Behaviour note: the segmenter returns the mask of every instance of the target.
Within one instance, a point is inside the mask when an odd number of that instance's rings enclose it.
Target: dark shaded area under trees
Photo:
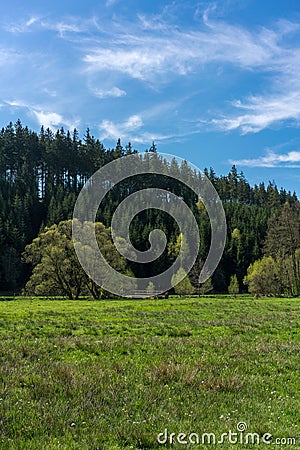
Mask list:
[[[44,228],[71,218],[77,196],[87,179],[98,169],[112,160],[135,152],[130,143],[123,147],[119,139],[115,148],[107,149],[87,131],[81,141],[76,129],[72,132],[61,129],[54,133],[49,129],[42,128],[39,134],[30,130],[17,121],[15,125],[11,123],[0,131],[0,292],[17,292],[23,288],[33,268],[21,260],[25,248]],[[220,264],[213,277],[214,291],[226,292],[232,275],[236,275],[240,288],[249,266],[265,254],[274,257],[278,254],[292,258],[290,264],[296,276],[299,271],[299,264],[293,255],[299,246],[299,226],[293,218],[285,220],[286,215],[299,217],[299,203],[295,193],[286,192],[270,182],[266,187],[264,183],[251,187],[243,175],[234,165],[227,176],[217,176],[212,169],[204,171],[217,190],[223,203],[227,219],[228,233],[225,251]],[[205,210],[193,193],[174,179],[150,175],[126,180],[109,192],[99,210],[97,219],[108,227],[113,213],[122,199],[136,190],[150,186],[160,187],[183,197],[194,213],[199,225],[201,244],[198,260],[189,275],[192,284],[197,285],[197,276],[210,246],[210,224]],[[168,236],[168,249],[155,264],[140,265],[132,263],[128,268],[137,276],[148,276],[160,272],[171,265],[175,257],[179,231],[175,221],[162,211],[150,210],[135,217],[130,228],[132,242],[141,250],[147,249],[149,232],[155,228],[161,228]],[[280,231],[286,241],[285,248],[280,245]],[[156,149],[153,143],[148,152],[156,153]],[[178,171],[186,171],[187,167],[178,167]],[[300,289],[297,280],[296,291]]]

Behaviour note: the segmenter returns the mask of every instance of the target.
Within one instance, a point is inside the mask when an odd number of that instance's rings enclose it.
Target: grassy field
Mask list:
[[[249,297],[233,299],[225,298],[106,301],[79,301],[28,299],[18,299],[0,302],[0,449],[49,450],[53,449],[108,450],[126,449],[205,448],[216,447],[211,443],[201,443],[202,433],[215,433],[217,441],[230,430],[236,432],[239,423],[238,444],[231,443],[219,444],[220,448],[258,448],[257,444],[245,443],[246,433],[258,433],[261,448],[300,448],[300,396],[299,392],[300,356],[300,299],[253,299]],[[261,442],[266,433],[272,434],[271,445]],[[247,431],[242,433],[243,423],[247,426]],[[199,437],[200,445],[192,444]]]

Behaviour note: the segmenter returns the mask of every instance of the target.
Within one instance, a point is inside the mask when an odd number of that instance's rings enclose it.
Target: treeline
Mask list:
[[[87,130],[82,140],[76,129],[72,132],[61,129],[54,133],[49,129],[42,128],[39,134],[30,130],[18,121],[15,125],[11,123],[0,131],[0,291],[20,291],[31,275],[32,267],[24,262],[22,255],[26,246],[45,228],[71,218],[76,199],[85,182],[95,171],[109,162],[128,154],[137,153],[129,142],[124,148],[119,140],[114,148],[108,149]],[[274,217],[279,217],[286,204],[293,210],[299,205],[296,195],[279,188],[273,183],[256,185],[252,187],[234,165],[227,176],[217,176],[212,168],[204,171],[217,190],[223,203],[227,219],[228,233],[225,251],[220,264],[211,281],[215,291],[222,292],[226,291],[232,276],[236,274],[240,289],[246,288],[243,283],[249,265],[263,256],[268,227]],[[205,209],[190,190],[172,178],[149,175],[125,181],[111,190],[99,210],[97,220],[108,226],[114,211],[122,199],[136,190],[149,186],[160,187],[180,195],[191,208],[198,222],[201,238],[201,244],[198,259],[190,275],[190,282],[197,288],[197,276],[207,254],[210,243],[210,225]],[[147,276],[159,273],[171,264],[176,257],[178,247],[179,231],[175,222],[163,211],[149,210],[138,215],[132,222],[130,229],[132,242],[140,250],[147,250],[149,232],[155,228],[161,228],[168,236],[168,246],[166,251],[157,262],[144,265],[131,263],[129,269],[136,277]],[[195,176],[185,164],[175,168],[184,176]],[[148,150],[149,154],[156,154],[154,142]]]
[[[291,205],[287,201],[283,206],[273,214],[268,223],[268,227],[263,247],[263,257],[252,264],[248,267],[244,282],[248,287],[250,292],[256,295],[267,295],[276,296],[280,295],[289,296],[296,296],[300,295],[300,205],[298,201]]]

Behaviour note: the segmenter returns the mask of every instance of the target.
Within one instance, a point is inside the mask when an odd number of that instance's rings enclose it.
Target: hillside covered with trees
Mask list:
[[[86,181],[96,170],[113,160],[135,152],[130,143],[123,147],[119,139],[114,149],[107,149],[87,131],[81,141],[76,129],[72,132],[61,129],[54,133],[49,129],[41,129],[39,134],[30,130],[18,121],[15,125],[11,123],[0,131],[0,292],[18,292],[25,286],[32,274],[34,259],[29,250],[37,251],[34,245],[27,247],[41,233],[47,233],[51,227],[72,218],[73,210],[78,194]],[[299,294],[300,290],[300,237],[299,228],[300,206],[296,195],[279,188],[273,183],[251,186],[234,165],[228,175],[217,176],[212,168],[204,171],[218,192],[225,210],[228,230],[226,246],[221,262],[207,289],[225,293],[231,283],[231,289],[249,289],[256,294],[265,293],[264,288],[256,288],[260,273],[269,273],[268,280],[273,279],[274,293]],[[127,180],[114,187],[99,208],[97,220],[108,227],[115,208],[127,196],[139,189],[152,186],[163,188],[183,197],[192,210],[197,220],[202,239],[197,261],[189,276],[190,283],[197,289],[197,276],[209,249],[210,241],[210,224],[205,210],[189,189],[171,178],[150,175]],[[147,249],[149,232],[155,228],[161,228],[168,237],[167,251],[155,263],[141,264],[119,262],[121,268],[139,277],[159,273],[171,264],[177,255],[180,236],[176,223],[162,211],[150,210],[136,215],[130,228],[132,242],[140,250]],[[186,176],[194,176],[184,164],[176,169]],[[148,152],[153,155],[157,151],[153,143]],[[261,257],[265,267],[261,271]]]

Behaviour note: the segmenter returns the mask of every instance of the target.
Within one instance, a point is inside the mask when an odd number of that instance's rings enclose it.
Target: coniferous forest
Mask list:
[[[72,218],[73,210],[78,194],[86,181],[95,171],[110,161],[135,152],[130,143],[123,147],[119,140],[114,148],[106,149],[100,141],[92,136],[88,129],[81,140],[77,130],[71,132],[61,129],[55,132],[42,127],[39,134],[30,130],[19,121],[10,124],[0,131],[0,292],[20,292],[30,277],[33,267],[24,260],[24,250],[45,228]],[[227,240],[223,257],[211,281],[211,288],[216,292],[226,292],[230,283],[237,283],[238,290],[270,294],[262,291],[267,287],[253,287],[253,280],[260,271],[268,275],[268,280],[273,280],[271,289],[278,289],[274,294],[299,294],[300,263],[299,202],[295,193],[287,192],[273,183],[250,186],[243,174],[234,165],[227,175],[217,176],[212,168],[203,170],[215,187],[223,203],[227,220]],[[148,276],[146,271],[160,272],[170,265],[176,255],[179,233],[176,223],[159,211],[150,210],[146,213],[140,213],[132,222],[130,229],[132,241],[140,250],[146,249],[149,232],[154,228],[161,228],[168,236],[168,251],[153,267],[132,264],[128,269],[136,276]],[[210,245],[210,224],[205,210],[189,190],[179,186],[170,177],[169,184],[162,187],[183,196],[197,219],[202,238],[198,259],[189,276],[191,283],[196,285],[197,275]],[[98,220],[108,227],[113,213],[122,199],[136,189],[133,182],[113,189],[99,209]],[[286,279],[280,278],[278,264],[285,269]],[[144,187],[151,184],[151,177],[143,178]],[[155,153],[156,149],[154,142],[147,151]],[[289,273],[294,278],[288,282]],[[178,170],[187,170],[182,166]]]

